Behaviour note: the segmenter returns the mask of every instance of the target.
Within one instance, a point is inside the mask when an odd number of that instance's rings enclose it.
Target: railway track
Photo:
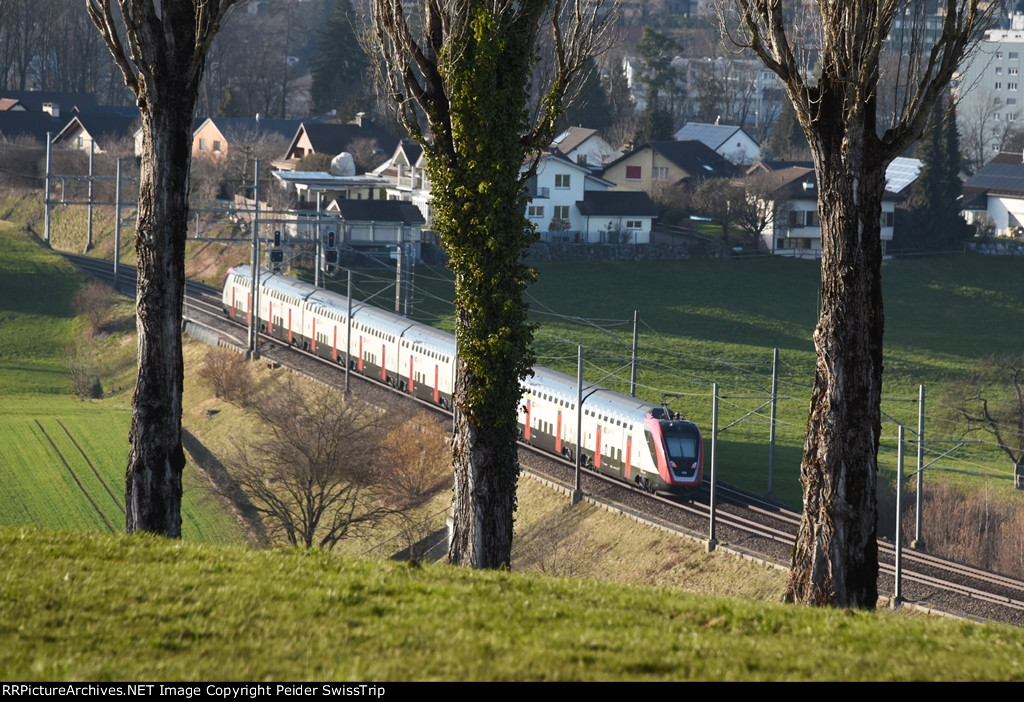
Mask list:
[[[910,604],[952,615],[1024,626],[1024,582],[909,549],[902,550],[899,604]],[[788,567],[800,515],[721,485],[716,490],[720,502],[715,509],[714,544],[784,569]],[[708,486],[692,500],[671,499],[649,494],[626,483],[584,470],[581,483],[586,497],[660,527],[710,544],[712,538]],[[186,320],[235,346],[246,348],[244,326],[224,318],[218,289],[196,283],[186,284]],[[344,369],[301,349],[261,336],[260,355],[342,389]],[[574,466],[563,459],[521,444],[521,464],[570,492],[574,483]],[[399,402],[448,414],[441,408],[356,373],[351,373],[351,388],[362,400],[391,406]],[[896,600],[895,549],[891,543],[879,541],[879,591],[891,599]],[[88,271],[111,281],[111,264],[79,256],[67,256]],[[134,269],[123,267],[122,286],[134,284]]]

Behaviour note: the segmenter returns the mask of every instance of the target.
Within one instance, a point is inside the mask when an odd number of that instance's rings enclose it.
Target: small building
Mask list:
[[[383,198],[388,184],[384,178],[377,176],[339,176],[324,172],[273,171],[272,175],[285,187],[295,188],[300,204],[291,212],[294,222],[282,224],[282,232],[287,237],[309,239],[315,236],[314,232],[318,224],[321,232],[333,222],[337,222],[338,245],[369,252],[379,252],[390,246],[402,243],[414,243],[415,256],[419,256],[419,246],[424,219],[418,208],[411,203]]]
[[[603,178],[615,184],[615,190],[639,191],[653,196],[659,188],[679,186],[695,189],[708,179],[733,177],[737,170],[733,164],[700,141],[662,141],[648,142],[609,164],[601,174]]]
[[[283,159],[274,163],[275,167],[282,170],[293,170],[298,161],[307,156],[314,154],[326,154],[332,157],[344,152],[356,152],[365,149],[372,149],[376,153],[374,167],[387,158],[387,154],[392,153],[400,139],[360,116],[353,122],[345,124],[336,123],[302,122],[288,145]]]
[[[53,144],[81,150],[89,151],[94,147],[97,154],[112,150],[117,144],[133,145],[136,126],[139,120],[138,115],[128,115],[117,113],[77,113],[54,138]]]
[[[968,224],[976,224],[989,227],[996,236],[1018,236],[1024,233],[1024,160],[1021,153],[1001,152],[964,183],[964,208],[963,213]]]
[[[293,138],[302,123],[300,120],[253,118],[232,118],[215,117],[203,119],[193,133],[192,157],[198,158],[227,159],[232,143],[254,144],[263,141],[278,143],[283,147]]]
[[[675,133],[674,138],[679,141],[698,140],[735,165],[748,165],[758,158],[760,151],[760,145],[739,126],[724,125],[696,122],[689,122]]]
[[[600,136],[596,130],[582,127],[570,127],[553,139],[549,146],[550,150],[556,151],[571,161],[595,170],[599,170],[619,156],[619,152]]]
[[[801,258],[820,258],[822,237],[818,206],[818,195],[815,172],[812,166],[789,165],[783,168],[769,172],[768,199],[769,221],[762,235],[762,246],[773,254]],[[887,190],[883,197],[880,230],[883,257],[886,253],[893,237],[894,215],[897,196]]]
[[[387,180],[386,199],[410,202],[418,207],[425,221],[429,222],[431,218],[430,205],[430,184],[426,169],[426,156],[421,145],[412,139],[402,139],[397,145],[390,158],[372,171],[372,175],[379,176]]]
[[[528,183],[529,199],[526,212],[527,219],[537,227],[544,241],[567,241],[577,243],[649,243],[652,220],[657,216],[657,208],[646,193],[615,193],[613,183],[594,174],[586,166],[573,161],[557,151],[545,153],[538,164],[537,173]]]

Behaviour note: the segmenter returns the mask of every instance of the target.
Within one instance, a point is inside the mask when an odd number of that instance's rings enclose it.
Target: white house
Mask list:
[[[595,169],[599,169],[620,155],[618,150],[613,147],[598,134],[597,130],[577,126],[570,127],[553,139],[549,148],[560,153],[571,161]]]
[[[558,152],[548,152],[539,162],[536,176],[530,180],[528,187],[530,196],[526,211],[527,217],[541,233],[542,240],[599,243],[649,243],[651,225],[658,212],[646,193],[627,193],[636,197],[619,197],[608,192],[615,184],[592,174],[586,166],[573,162]]]
[[[701,142],[731,162],[738,165],[748,165],[756,159],[760,152],[760,145],[739,126],[725,125],[696,122],[689,122],[674,134],[674,138],[678,141],[696,140]]]
[[[770,172],[771,188],[770,220],[762,235],[762,243],[772,254],[801,258],[820,258],[822,236],[818,210],[818,195],[814,168],[793,166]],[[881,230],[882,253],[885,255],[892,240],[896,195],[887,191],[882,201]]]
[[[996,236],[1015,236],[1024,231],[1024,159],[1019,152],[1010,153],[1002,152],[995,157],[964,184],[964,215],[967,222],[991,225]]]
[[[421,145],[410,139],[402,139],[388,160],[372,171],[372,175],[379,176],[386,179],[389,184],[386,189],[386,199],[410,202],[417,206],[427,222],[431,221],[430,200],[430,182],[426,170],[426,157]]]

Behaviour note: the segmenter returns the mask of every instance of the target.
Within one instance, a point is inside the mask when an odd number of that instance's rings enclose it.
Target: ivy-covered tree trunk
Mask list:
[[[532,367],[532,329],[522,295],[534,276],[523,257],[535,234],[525,217],[526,181],[535,172],[539,150],[549,143],[565,97],[593,51],[605,19],[600,3],[586,0],[522,0],[513,4],[470,0],[460,2],[374,0],[372,49],[381,67],[381,82],[410,134],[424,146],[431,185],[433,224],[447,253],[454,276],[458,354],[454,399],[455,410],[453,530],[449,562],[481,568],[509,567],[518,466],[517,419],[522,380]],[[539,76],[538,35],[545,25],[549,34],[550,74]],[[542,98],[532,113],[527,109],[532,79]]]
[[[138,266],[137,298],[138,374],[132,405],[129,461],[126,473],[126,531],[147,531],[178,538],[181,534],[181,477],[185,462],[181,431],[183,364],[181,340],[192,123],[207,50],[225,15],[237,0],[87,0],[86,9],[109,49],[128,86],[136,96],[142,123],[143,141],[136,235]]]
[[[517,449],[517,415],[522,380],[532,367],[532,332],[522,294],[533,275],[522,258],[535,236],[525,216],[524,160],[528,157],[521,138],[527,128],[525,105],[538,20],[508,23],[498,32],[502,18],[493,16],[482,3],[471,21],[472,29],[442,73],[449,87],[452,142],[449,150],[428,150],[428,169],[432,189],[434,226],[449,257],[449,266],[455,277],[456,336],[459,355],[455,392],[456,417],[453,453],[455,467],[454,526],[449,555],[451,563],[487,568],[509,567],[516,487],[519,469]]]

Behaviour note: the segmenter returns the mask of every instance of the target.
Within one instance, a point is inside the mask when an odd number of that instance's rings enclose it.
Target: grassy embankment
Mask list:
[[[822,610],[731,598],[703,597],[651,586],[612,586],[592,580],[402,564],[294,551],[258,551],[137,537],[0,528],[0,560],[9,565],[0,583],[0,666],[3,679],[72,681],[350,680],[359,682],[421,680],[1024,680],[1024,630],[899,614]]]
[[[6,335],[13,349],[28,348],[34,339],[37,353],[28,362],[6,349],[0,367],[0,384],[6,383],[0,420],[9,440],[1,447],[0,524],[109,531],[106,519],[115,531],[123,530],[123,473],[127,450],[129,389],[134,381],[134,342],[123,319],[131,316],[130,302],[119,306],[120,322],[109,324],[121,331],[101,334],[95,343],[83,342],[83,321],[72,319],[69,298],[83,280],[70,265],[31,242],[23,232],[11,227],[2,234],[12,261],[35,261],[31,277],[2,276],[4,263],[0,263],[0,279],[12,287],[5,299],[40,300],[40,318],[26,321],[22,310],[10,309],[11,333]],[[611,579],[621,582],[648,582],[692,590],[772,599],[780,594],[784,575],[725,555],[706,554],[700,545],[635,526],[590,505],[567,511],[566,499],[529,480],[520,488],[514,568],[552,574]],[[196,468],[229,459],[236,443],[255,431],[250,417],[236,407],[219,400],[199,382],[194,371],[209,349],[200,343],[187,343],[183,425],[210,452],[199,459],[190,455],[185,474],[185,540],[241,541],[243,536]],[[58,350],[75,339],[79,347],[95,348],[96,363],[107,395],[102,401],[71,398],[71,387]],[[383,525],[338,549],[352,555],[388,556],[408,545],[393,525]],[[449,496],[443,494],[422,511],[441,524]],[[47,384],[31,384],[17,372],[46,375]],[[37,337],[39,328],[54,333],[46,343]],[[51,319],[55,298],[60,298],[59,314]],[[256,371],[264,377],[273,373],[261,366]]]
[[[124,530],[124,468],[127,461],[130,388],[134,381],[135,345],[130,325],[116,320],[131,315],[130,303],[123,302],[112,312],[111,330],[92,340],[85,332],[83,320],[75,318],[71,303],[72,295],[85,279],[75,268],[29,239],[21,227],[0,221],[0,319],[0,426],[5,440],[0,443],[0,524],[30,524],[47,528],[94,529],[119,532]],[[186,470],[182,528],[187,539],[231,543],[243,541],[244,535],[224,506],[212,498],[201,477],[193,470]],[[79,363],[88,363],[101,376],[105,394],[101,399],[83,400],[73,396],[65,362],[66,349],[73,349]]]

